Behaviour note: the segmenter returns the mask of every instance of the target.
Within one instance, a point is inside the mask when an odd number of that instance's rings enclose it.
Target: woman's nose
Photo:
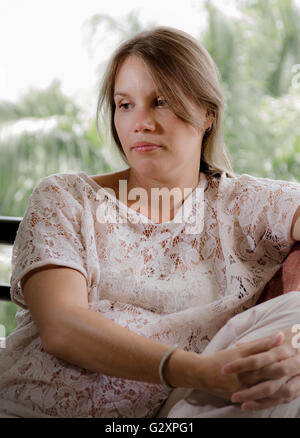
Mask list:
[[[155,121],[153,116],[150,111],[149,111],[145,109],[137,110],[136,117],[134,124],[135,123],[134,127],[136,131],[147,130],[154,130],[155,128]]]

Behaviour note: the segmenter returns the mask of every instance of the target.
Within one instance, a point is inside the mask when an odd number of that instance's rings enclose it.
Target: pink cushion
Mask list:
[[[257,303],[258,304],[286,293],[290,291],[300,291],[300,242],[296,242],[293,246],[290,252],[283,262],[281,267],[270,281],[266,285]]]

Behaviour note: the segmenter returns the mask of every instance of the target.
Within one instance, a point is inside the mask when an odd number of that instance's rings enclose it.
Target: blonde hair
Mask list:
[[[110,132],[125,162],[129,164],[117,134],[114,123],[115,104],[114,97],[115,78],[120,67],[128,56],[133,55],[140,57],[143,61],[158,89],[162,94],[168,105],[177,116],[184,121],[198,128],[203,128],[203,120],[195,117],[195,105],[202,109],[205,107],[214,120],[210,129],[204,132],[201,156],[200,171],[212,175],[224,173],[231,177],[235,176],[229,159],[227,149],[224,142],[223,125],[223,114],[225,105],[220,84],[220,74],[214,62],[206,49],[195,39],[183,31],[171,27],[159,26],[151,29],[142,31],[120,45],[112,55],[104,75],[99,95],[97,107],[96,122],[98,133],[101,137],[99,126],[99,114],[106,120],[105,114],[109,113],[110,125]]]

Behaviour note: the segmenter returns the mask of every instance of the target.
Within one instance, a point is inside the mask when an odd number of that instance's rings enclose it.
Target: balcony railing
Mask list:
[[[0,216],[0,244],[12,245],[14,242],[18,228],[23,217],[18,217]],[[10,284],[0,283],[0,300],[10,301]]]

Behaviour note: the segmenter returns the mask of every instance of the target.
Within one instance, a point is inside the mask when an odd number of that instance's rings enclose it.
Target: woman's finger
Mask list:
[[[254,401],[243,403],[240,408],[244,411],[258,411],[267,409],[273,407],[277,406],[283,402],[279,400],[274,400],[270,398],[266,398],[258,401]]]
[[[233,394],[231,399],[233,403],[237,402],[240,403],[254,400],[258,400],[262,399],[269,398],[275,393],[288,381],[288,377],[283,377],[285,378],[263,382],[251,387]]]
[[[241,407],[243,411],[255,411],[262,410],[273,407],[283,404],[289,403],[294,400],[300,396],[300,375],[294,377],[287,382],[271,397],[255,401],[243,402]]]
[[[233,374],[231,373],[239,374],[243,373],[257,370],[267,366],[273,363],[275,359],[273,352],[266,352],[258,355],[245,358],[238,359],[232,362],[228,363],[223,366],[223,374]]]
[[[251,356],[242,357],[224,365],[222,370],[223,374],[229,374],[233,373],[240,374],[264,369],[264,378],[266,379],[275,378],[269,374],[270,369],[269,366],[277,364],[280,369],[287,375],[291,376],[289,369],[292,367],[299,369],[299,363],[300,357],[291,346],[288,341],[281,345],[263,352],[255,354]],[[293,356],[293,359],[288,363],[286,365],[283,361]],[[257,377],[259,374],[262,378],[262,373],[256,372]]]
[[[289,375],[289,369],[294,363],[298,368],[299,362],[294,353],[294,350],[285,345],[284,345],[262,353],[247,357],[237,359],[224,365],[222,370],[223,374],[242,374],[248,372],[255,371],[259,371],[264,372],[264,378],[267,379],[274,378],[268,374],[269,368],[272,364],[277,364],[281,371],[285,375]],[[285,360],[290,358],[293,357],[293,361],[288,364],[283,364]],[[289,365],[288,369],[285,365]],[[258,375],[262,376],[261,372],[260,374]]]
[[[279,331],[273,335],[258,339],[248,342],[237,342],[236,345],[244,347],[245,349],[244,351],[245,355],[254,354],[264,351],[265,351],[277,345],[280,345],[283,341],[285,337],[285,336],[283,332]]]
[[[259,340],[253,341],[247,345],[243,347],[242,353],[243,357],[239,359],[235,360],[224,365],[222,371],[224,374],[235,373],[241,373],[254,370],[269,365],[273,362],[275,358],[273,354],[266,354],[270,349],[275,347],[279,345],[284,341],[284,335],[281,331],[274,336],[263,338]],[[258,354],[260,353],[266,353],[264,354]]]
[[[293,377],[300,374],[300,354],[297,355],[290,357],[287,359],[278,361],[268,366],[258,369],[242,373],[239,373],[239,380],[244,384],[249,385],[253,385],[264,380],[275,379],[279,379],[285,376]]]

